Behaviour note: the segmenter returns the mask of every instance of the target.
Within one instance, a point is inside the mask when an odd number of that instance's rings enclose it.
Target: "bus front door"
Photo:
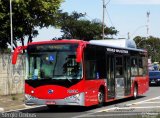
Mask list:
[[[124,59],[124,70],[125,84],[125,96],[127,96],[131,94],[131,76],[130,72],[131,74],[130,65],[130,57],[129,56],[125,56]]]
[[[123,63],[123,56],[116,56],[115,59],[115,89],[116,97],[115,95],[116,99],[118,99],[123,98],[125,94],[125,85],[124,80],[125,80],[124,76],[123,65],[124,61]]]
[[[111,99],[115,98],[115,76],[114,78],[115,74],[114,76],[115,71],[114,58],[114,56],[112,55],[107,55],[107,90],[108,88],[107,92],[108,94],[107,95],[107,99]]]

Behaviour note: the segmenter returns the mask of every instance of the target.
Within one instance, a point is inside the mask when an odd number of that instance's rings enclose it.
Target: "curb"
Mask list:
[[[4,108],[0,108],[0,112],[4,112]]]

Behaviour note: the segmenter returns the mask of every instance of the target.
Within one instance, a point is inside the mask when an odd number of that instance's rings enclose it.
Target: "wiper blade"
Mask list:
[[[72,83],[71,79],[69,79],[66,75],[66,79],[70,82]]]

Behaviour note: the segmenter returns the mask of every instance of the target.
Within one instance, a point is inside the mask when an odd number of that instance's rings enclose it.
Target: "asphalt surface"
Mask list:
[[[45,106],[29,109],[16,111],[12,112],[9,112],[1,114],[1,116],[2,118],[6,116],[20,116],[27,117],[46,118],[108,118],[112,117],[117,118],[132,118],[151,117],[160,118],[160,86],[151,86],[148,92],[134,100],[132,98],[122,99],[124,100],[119,100],[112,102],[107,103],[102,107],[95,106],[89,107],[70,107],[64,106],[66,107],[60,107],[52,109],[49,109]]]

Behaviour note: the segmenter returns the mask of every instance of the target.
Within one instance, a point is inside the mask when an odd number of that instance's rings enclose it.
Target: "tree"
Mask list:
[[[85,15],[85,14],[74,12],[70,15],[66,12],[63,13],[60,11],[59,26],[61,26],[61,29],[64,34],[63,34],[62,38],[70,39],[70,38],[74,39],[78,39],[88,41],[94,39],[102,39],[102,22],[101,22],[98,20],[89,21],[89,20],[82,19]],[[105,35],[115,35],[119,32],[113,27],[111,27],[109,28],[105,26]]]
[[[23,46],[24,44],[24,37],[27,36],[28,36],[28,42],[32,42],[32,38],[37,35],[38,35],[38,31],[34,29],[37,27],[39,27],[41,28],[50,26],[55,24],[55,20],[54,20],[57,14],[57,10],[59,9],[60,5],[60,3],[64,0],[12,0],[13,16],[13,36],[14,44],[15,48],[17,46],[16,41],[21,40]],[[10,37],[10,19],[9,14],[10,16],[9,9],[9,0],[0,0],[0,39],[1,45],[0,43],[1,48],[5,48],[7,47],[7,43],[11,44]]]
[[[137,46],[137,48],[145,48],[146,44],[147,37],[146,39],[146,37],[136,36],[134,39],[135,42]]]
[[[149,38],[143,37],[138,36],[134,38],[135,41],[137,45],[137,48],[142,48],[147,50],[148,52],[148,56],[151,57],[151,58],[153,62],[156,61],[160,61],[160,44],[159,46],[160,42],[160,38],[157,38],[152,36],[148,37]]]

